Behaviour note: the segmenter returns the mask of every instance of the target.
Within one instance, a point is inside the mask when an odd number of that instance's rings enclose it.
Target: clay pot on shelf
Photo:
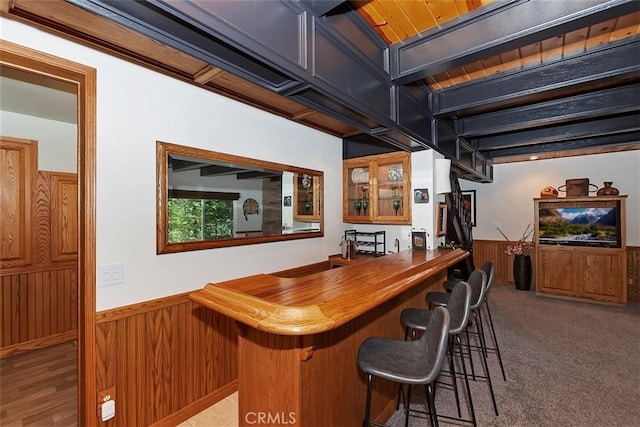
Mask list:
[[[612,186],[612,182],[603,182],[604,186],[597,191],[597,196],[614,196],[619,194],[619,190],[616,188]]]

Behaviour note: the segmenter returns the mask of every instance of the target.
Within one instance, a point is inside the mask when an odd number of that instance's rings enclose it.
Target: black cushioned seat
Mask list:
[[[437,415],[434,402],[434,383],[440,373],[442,364],[446,353],[450,318],[449,312],[443,307],[437,307],[430,317],[426,331],[418,341],[405,341],[379,337],[372,337],[365,340],[361,345],[358,351],[357,360],[359,366],[367,375],[367,392],[365,414],[363,426],[369,426],[372,382],[374,376],[402,384],[424,385],[430,414],[431,424],[437,426]],[[405,426],[408,422],[409,408],[405,405],[406,415]]]

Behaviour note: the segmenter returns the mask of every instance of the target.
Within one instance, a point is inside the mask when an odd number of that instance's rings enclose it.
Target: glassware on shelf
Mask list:
[[[354,203],[354,204],[356,211],[357,215],[360,215],[360,212],[362,207],[362,203],[359,200]]]
[[[362,207],[364,211],[364,215],[368,214],[367,213],[368,206],[368,202],[367,200],[363,200],[362,203]]]
[[[399,210],[401,205],[401,201],[397,199],[394,199],[392,203],[395,211],[395,215],[398,215],[398,210]]]
[[[307,201],[304,205],[305,210],[308,212],[310,212],[313,206],[312,202],[311,201]]]

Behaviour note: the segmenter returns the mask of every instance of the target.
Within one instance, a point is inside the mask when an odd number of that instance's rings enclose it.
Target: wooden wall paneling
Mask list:
[[[51,178],[51,212],[50,216],[51,228],[51,261],[69,261],[77,259],[78,233],[78,186],[77,175],[72,173],[50,172]]]
[[[14,138],[3,136],[0,139],[0,194],[0,209],[3,218],[0,228],[0,269],[30,265],[31,261],[31,197],[34,188],[37,168],[37,141]]]
[[[505,253],[508,245],[508,241],[474,240],[473,245],[474,263],[477,269],[486,261],[492,261],[495,265],[495,272],[494,281],[497,283],[504,283],[513,284],[513,258]]]
[[[2,321],[3,325],[0,331],[0,357],[16,354],[35,348],[57,344],[72,339],[77,327],[76,312],[77,273],[74,265],[68,265],[50,271],[42,270],[2,275],[0,284],[2,288],[1,293]]]
[[[98,391],[115,386],[118,415],[106,423],[107,427],[139,425],[175,425],[223,398],[237,388],[237,334],[235,321],[197,305],[188,299],[188,293],[97,313],[97,363],[96,378]]]

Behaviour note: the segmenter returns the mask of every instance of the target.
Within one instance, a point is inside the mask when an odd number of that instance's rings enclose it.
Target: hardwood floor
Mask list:
[[[74,341],[46,348],[0,360],[0,426],[33,426],[40,427],[77,426],[77,349]]]

